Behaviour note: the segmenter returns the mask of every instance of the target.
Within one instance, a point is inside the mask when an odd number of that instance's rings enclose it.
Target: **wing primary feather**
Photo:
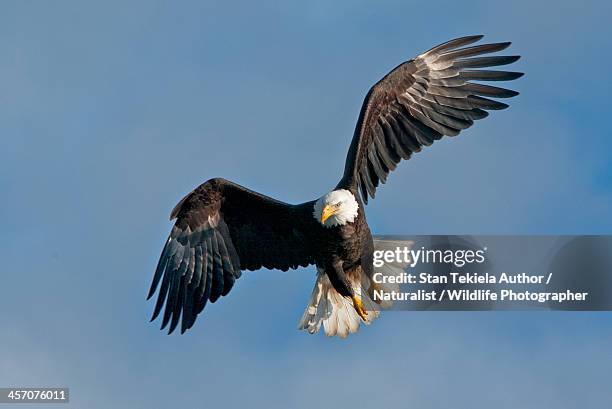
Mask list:
[[[422,125],[417,121],[412,120],[410,115],[398,115],[398,124],[401,125],[404,130],[404,138],[401,140],[415,146],[415,152],[419,152],[422,148],[422,146],[430,146],[440,134],[427,126]],[[403,107],[405,111],[407,108]]]
[[[158,292],[158,297],[151,320],[154,321],[160,313],[166,301],[168,290],[170,286],[170,282],[173,275],[173,267],[176,263],[175,259],[182,258],[182,254],[184,251],[184,247],[180,246],[177,252],[171,258],[168,262],[166,266],[165,271],[159,293]]]
[[[375,189],[379,184],[379,179],[375,169],[374,168],[374,163],[368,160],[366,161],[368,174],[370,177],[370,179]]]
[[[422,54],[423,56],[440,53],[446,51],[474,43],[480,40],[485,36],[482,35],[474,35],[470,36],[466,36],[447,41],[434,47]]]
[[[214,303],[221,295],[223,293],[224,281],[222,265],[221,257],[219,251],[218,243],[215,234],[211,234],[211,240],[213,251],[213,281],[210,295],[209,300]]]
[[[462,104],[454,104],[460,107],[456,107],[452,105],[454,101],[451,101],[447,103],[443,103],[439,99],[443,97],[426,96],[420,103],[427,106],[431,109],[436,110],[438,113],[453,116],[453,117],[468,120],[472,120],[484,118],[489,114],[484,111],[474,108],[466,99],[462,99]],[[448,98],[451,100],[460,100],[458,99]]]
[[[191,286],[191,281],[195,273],[196,255],[196,247],[189,247],[189,257],[188,266],[184,276],[181,279],[178,298],[176,306],[175,306],[168,334],[171,334],[175,329],[178,323],[181,322],[181,333],[184,333],[184,329],[189,321],[190,321],[192,295],[190,290]],[[195,236],[194,240],[198,243],[202,233],[201,232]],[[182,320],[179,319],[182,315]]]
[[[185,292],[187,284],[186,283],[186,275],[180,276],[179,285],[179,289],[174,308],[173,308],[171,320],[168,332],[168,335],[172,334],[176,327],[179,322],[181,316],[181,312],[183,309],[185,298]]]
[[[398,159],[396,160],[392,157],[391,153],[388,148],[384,143],[384,136],[379,126],[376,123],[372,130],[372,136],[377,153],[381,161],[389,171],[396,169],[396,163],[400,162],[400,157],[394,153],[394,156]]]
[[[505,49],[510,46],[511,42],[502,42],[498,43],[495,43],[479,45],[460,49],[447,52],[438,57],[443,60],[463,58],[477,55],[496,52],[501,51]]]
[[[164,277],[157,300],[150,322],[154,321],[158,316],[160,313],[165,302],[165,299],[167,291],[169,278],[169,274],[166,274]]]
[[[464,98],[468,96],[469,92],[464,89],[465,85],[460,87],[448,87],[432,85],[428,89],[428,93],[432,95],[453,98]]]
[[[374,146],[372,144],[368,150],[368,157],[374,171],[377,177],[383,184],[386,183],[386,174],[384,165],[380,162]]]
[[[436,103],[440,105],[454,108],[464,110],[470,110],[475,107],[465,98],[453,98],[436,95],[429,95],[425,98],[433,102],[431,103]]]
[[[213,264],[212,248],[212,244],[209,236],[208,235],[205,242],[206,246],[206,269],[203,273],[203,281],[200,285],[198,292],[197,302],[195,307],[196,309],[196,313],[200,313],[204,308],[208,300],[212,286]]]
[[[186,286],[182,313],[181,328],[181,334],[185,333],[185,331],[191,327],[195,321],[194,304],[195,300],[194,299],[195,288],[191,283]]]
[[[195,264],[195,251],[196,251],[195,247],[190,247],[188,257],[189,255],[188,263],[188,267],[185,274],[185,284],[189,284],[191,281],[194,274]]]
[[[460,75],[462,79],[468,80],[483,81],[508,81],[517,79],[523,76],[525,74],[521,72],[502,71],[488,70],[465,70],[467,71],[462,71]]]
[[[210,247],[210,243],[208,241],[206,237],[202,242],[202,279],[198,287],[198,297],[202,297],[204,294],[204,290],[206,286],[208,279],[208,273],[209,265],[211,261]]]
[[[393,163],[396,164],[400,162],[402,158],[400,154],[398,153],[395,140],[393,139],[387,140],[387,137],[384,132],[382,126],[379,121],[376,121],[372,128],[379,144],[384,147],[386,152]]]
[[[389,121],[394,130],[399,137],[398,139],[401,145],[403,145],[405,149],[411,152],[421,152],[423,143],[420,136],[416,134],[410,125],[410,115],[407,114],[408,110],[400,104],[392,110],[393,115],[389,119]],[[428,141],[426,144],[430,144]]]
[[[231,236],[226,223],[224,222],[220,222],[218,227],[225,241],[225,244],[228,251],[233,269],[234,276],[238,279],[241,275],[240,259],[232,241]]]
[[[155,292],[157,287],[171,255],[170,256],[171,248],[176,247],[176,242],[169,238],[166,245],[165,245],[157,265],[149,292],[147,296],[147,300],[151,298]]]
[[[367,188],[364,181],[362,176],[360,172],[357,178],[357,182],[361,192],[362,199],[367,206],[368,203],[368,195]]]
[[[170,320],[174,311],[176,305],[182,279],[183,276],[187,268],[187,261],[183,259],[178,269],[172,272],[172,276],[167,300],[163,318],[161,328],[162,330],[166,327]]]
[[[383,184],[386,183],[386,175],[388,174],[389,170],[384,163],[379,159],[379,155],[377,153],[376,145],[372,144],[368,150],[368,156],[372,165],[373,169],[375,172],[378,178]]]
[[[482,109],[491,110],[500,110],[508,108],[510,105],[503,103],[486,98],[477,96],[468,96],[467,99],[471,104]]]
[[[202,298],[203,303],[199,309],[201,312],[209,299],[212,290],[214,273],[214,251],[212,245],[212,240],[210,236],[207,239],[207,271],[206,275],[207,279]]]
[[[447,115],[443,113],[438,112],[437,109],[426,101],[421,101],[419,105],[421,106],[421,111],[431,119],[440,124],[459,131],[467,128],[474,123],[470,120],[461,119],[457,117]]]
[[[454,136],[458,134],[459,130],[452,128],[448,127],[433,120],[423,113],[421,108],[412,104],[409,108],[410,114],[417,119],[422,123],[428,127],[431,128],[441,134],[450,136]]]
[[[230,259],[229,253],[225,245],[224,239],[219,231],[215,231],[216,236],[221,258],[223,273],[224,284],[223,289],[221,295],[224,296],[228,294],[235,283],[235,279]]]
[[[431,80],[436,79],[451,79],[459,77],[459,72],[456,68],[434,69],[428,68],[417,71],[414,75],[415,82],[420,84],[422,88],[422,92],[426,92],[427,87]]]
[[[469,121],[477,120],[485,118],[488,114],[487,112],[476,108],[467,110],[458,109],[438,104],[431,104],[431,108],[435,110],[441,114],[447,115],[464,120]]]
[[[396,154],[397,154],[403,159],[409,159],[413,151],[407,147],[404,143],[402,143],[401,133],[394,128],[392,124],[395,121],[391,121],[390,118],[387,118],[380,116],[379,121],[383,130],[386,142],[388,145],[393,147]]]
[[[466,91],[467,91],[471,94],[500,98],[508,98],[513,97],[519,95],[519,93],[515,91],[497,87],[481,84],[469,83],[461,87]]]
[[[480,57],[465,59],[457,60],[453,63],[453,67],[458,69],[471,68],[480,68],[497,66],[506,65],[513,63],[520,59],[520,56],[488,56],[484,57]]]
[[[365,183],[366,189],[370,197],[374,198],[375,192],[375,187],[371,180],[370,175],[368,171],[368,161],[366,160],[361,169],[362,179]]]
[[[181,333],[183,333],[193,325],[196,319],[197,314],[195,306],[198,300],[197,297],[200,284],[202,279],[203,255],[202,244],[196,246],[195,251],[195,258],[194,275],[192,280],[187,287],[183,312],[183,319],[181,323]]]
[[[431,79],[430,84],[435,86],[452,87],[458,87],[463,85],[466,83],[465,79],[459,76],[453,78],[449,78]],[[428,94],[426,94],[422,96],[424,97]]]
[[[195,259],[194,274],[192,280],[190,284],[195,288],[199,287],[202,278],[203,262],[203,254],[202,245],[200,244],[195,247]]]
[[[398,136],[399,144],[403,146],[405,150],[412,152],[420,152],[422,149],[422,142],[420,142],[420,136],[415,133],[406,114],[404,113],[408,111],[399,109],[395,111],[393,115],[389,120],[392,127]]]

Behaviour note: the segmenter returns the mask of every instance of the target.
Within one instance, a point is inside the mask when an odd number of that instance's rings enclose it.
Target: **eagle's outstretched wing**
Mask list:
[[[388,174],[403,159],[409,159],[413,152],[419,152],[423,146],[428,146],[445,135],[453,136],[472,125],[474,120],[481,119],[488,115],[487,110],[497,110],[507,108],[505,104],[485,97],[504,98],[519,95],[516,91],[475,83],[469,81],[502,81],[517,79],[523,73],[477,69],[509,64],[518,60],[519,56],[481,56],[503,50],[509,46],[509,42],[463,47],[482,39],[480,35],[455,39],[437,46],[413,59],[399,65],[371,88],[365,98],[347,157],[344,174],[337,187],[359,189],[366,204],[369,196],[373,198],[379,182],[385,183]]]
[[[158,296],[152,320],[158,316],[165,304],[162,329],[170,322],[169,334],[175,329],[182,314],[181,333],[191,327],[208,301],[215,302],[220,296],[228,294],[243,269],[254,270],[264,267],[274,269],[286,270],[314,263],[310,232],[316,221],[312,216],[313,204],[289,205],[249,190],[234,183],[221,179],[212,179],[197,188],[180,201],[171,213],[171,219],[177,219],[163,250],[153,280],[148,297],[153,296],[161,280]]]

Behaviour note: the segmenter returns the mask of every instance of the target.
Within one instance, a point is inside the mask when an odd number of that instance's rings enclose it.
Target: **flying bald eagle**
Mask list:
[[[317,278],[311,298],[298,327],[314,334],[323,324],[326,334],[344,337],[358,330],[361,321],[368,324],[378,316],[380,303],[373,300],[373,254],[375,243],[366,221],[364,206],[399,162],[446,135],[454,136],[488,115],[487,111],[505,109],[508,105],[489,98],[506,98],[518,95],[516,91],[472,82],[515,80],[523,73],[486,69],[516,62],[520,56],[482,56],[506,49],[510,42],[468,46],[483,38],[479,35],[451,40],[399,65],[373,86],[365,97],[347,157],[343,176],[334,190],[315,200],[295,205],[284,203],[220,178],[208,180],[183,198],[171,212],[171,220],[176,219],[155,271],[148,298],[152,297],[161,282],[152,320],[165,308],[161,328],[168,326],[171,334],[181,321],[181,333],[191,328],[208,301],[213,302],[228,294],[243,270],[274,269],[287,270],[316,264]]]

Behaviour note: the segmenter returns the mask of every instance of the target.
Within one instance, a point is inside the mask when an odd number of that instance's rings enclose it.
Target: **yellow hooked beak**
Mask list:
[[[325,223],[328,218],[336,213],[337,209],[335,206],[330,205],[326,205],[323,210],[322,212],[321,219],[321,223]]]

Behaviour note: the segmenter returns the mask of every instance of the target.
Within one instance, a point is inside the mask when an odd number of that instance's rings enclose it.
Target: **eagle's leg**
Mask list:
[[[367,312],[359,296],[354,292],[353,287],[350,282],[350,279],[344,269],[341,261],[337,261],[325,269],[330,280],[334,288],[339,294],[352,300],[353,306],[358,315],[365,321],[367,321]],[[359,280],[359,274],[357,274],[357,280]]]

